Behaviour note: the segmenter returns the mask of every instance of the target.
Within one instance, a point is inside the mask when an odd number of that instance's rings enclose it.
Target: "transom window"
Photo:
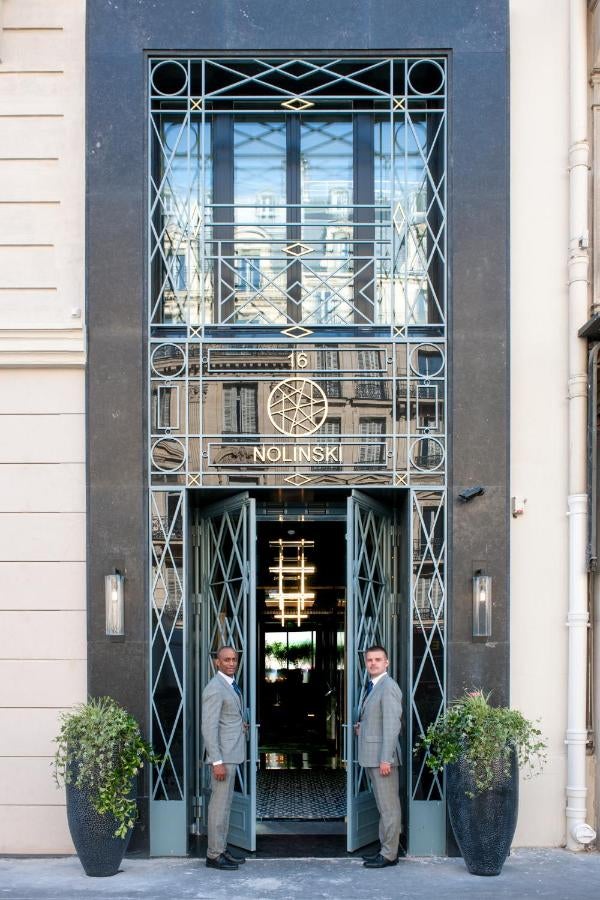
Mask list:
[[[300,326],[439,325],[445,321],[445,190],[446,79],[444,59],[218,59],[152,60],[150,71],[152,136],[150,184],[151,325],[157,328],[186,325]]]

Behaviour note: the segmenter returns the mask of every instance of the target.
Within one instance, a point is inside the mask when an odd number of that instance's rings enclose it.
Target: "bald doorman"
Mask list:
[[[246,743],[246,729],[242,693],[235,679],[238,662],[238,654],[232,646],[223,646],[218,651],[215,661],[216,673],[206,686],[202,694],[202,731],[206,761],[211,768],[211,795],[208,808],[208,840],[206,866],[224,870],[234,870],[245,861],[244,857],[232,853],[227,847],[230,814],[237,766],[245,761]]]

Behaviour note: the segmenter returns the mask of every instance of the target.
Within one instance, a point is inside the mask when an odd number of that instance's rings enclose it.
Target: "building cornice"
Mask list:
[[[85,367],[86,358],[85,333],[79,325],[77,328],[63,328],[39,327],[34,329],[25,327],[0,328],[0,368],[13,367]]]

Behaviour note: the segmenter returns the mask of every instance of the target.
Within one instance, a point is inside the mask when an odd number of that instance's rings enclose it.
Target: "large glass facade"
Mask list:
[[[445,321],[445,62],[441,60],[315,61],[293,64],[237,60],[154,60],[151,76],[152,138],[158,150],[151,175],[152,324],[157,327],[175,324],[198,326],[219,323],[257,326],[296,323],[307,325],[430,325]]]

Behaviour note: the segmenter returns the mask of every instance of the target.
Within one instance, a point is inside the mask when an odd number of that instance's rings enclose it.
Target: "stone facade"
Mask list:
[[[81,0],[3,0],[0,32],[0,853],[71,852],[64,806],[64,793],[56,789],[49,770],[59,711],[86,698],[86,663],[84,369],[84,55],[85,3]]]

